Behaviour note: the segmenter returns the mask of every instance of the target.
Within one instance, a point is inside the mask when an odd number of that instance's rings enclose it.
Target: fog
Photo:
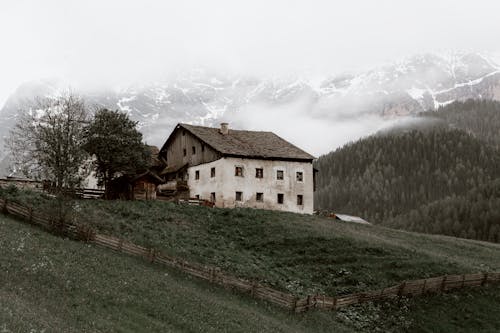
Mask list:
[[[228,114],[223,118],[233,127],[259,131],[271,131],[317,157],[339,147],[347,142],[354,141],[360,137],[375,133],[391,126],[398,121],[394,119],[384,119],[375,115],[354,115],[350,118],[333,115],[329,118],[315,118],[302,110],[314,110],[315,106],[311,106],[307,100],[300,100],[292,103],[276,106],[271,106],[264,103],[247,105],[240,112]]]
[[[499,2],[482,0],[467,2],[444,0],[403,1],[393,0],[305,1],[265,0],[240,1],[220,0],[209,1],[93,0],[82,1],[38,0],[4,0],[0,5],[0,41],[2,49],[0,56],[0,106],[21,82],[43,78],[61,78],[78,89],[99,89],[164,79],[173,73],[198,67],[209,68],[213,71],[254,75],[288,75],[292,73],[307,73],[311,76],[331,74],[359,70],[418,53],[449,51],[453,50],[476,51],[498,54]],[[233,115],[235,124],[244,124],[246,128],[274,130],[298,143],[304,139],[306,149],[313,144],[305,139],[311,131],[323,131],[327,142],[338,142],[335,138],[355,138],[360,133],[372,132],[384,126],[385,121],[362,117],[325,123],[312,117],[305,119],[304,112],[290,118],[288,110],[278,109],[271,114],[268,107],[252,105],[246,110],[252,112],[251,119],[240,119],[242,115]],[[310,149],[317,154],[324,149]],[[288,121],[282,121],[286,112]]]
[[[497,52],[500,22],[497,18],[500,6],[496,1],[459,2],[450,0],[399,1],[395,0],[365,1],[356,0],[342,1],[240,1],[220,0],[210,1],[92,0],[69,1],[3,0],[0,6],[0,40],[2,47],[0,62],[1,83],[0,94],[2,99],[22,81],[44,77],[61,77],[92,86],[146,80],[166,75],[173,70],[195,66],[206,66],[223,70],[246,72],[253,74],[264,72],[286,73],[291,71],[336,72],[366,67],[412,54],[440,50],[472,50]]]

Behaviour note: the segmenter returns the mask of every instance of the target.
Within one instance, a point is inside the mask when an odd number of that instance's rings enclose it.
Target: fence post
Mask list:
[[[333,298],[332,311],[335,311],[336,309],[337,301],[337,297],[335,297]]]
[[[254,297],[255,297],[256,287],[257,289],[257,284],[254,280],[251,284],[251,296]]]
[[[461,288],[463,289],[465,285],[466,274],[463,274],[462,277],[462,283]]]
[[[406,282],[405,281],[401,283],[399,287],[398,294],[398,295],[400,298],[403,294],[404,289],[406,285]]]
[[[292,304],[292,309],[291,309],[294,314],[296,311],[298,299],[299,298],[295,296],[294,299],[294,300]]]
[[[482,274],[484,274],[484,275],[483,279],[481,283],[481,286],[484,286],[487,282],[488,274],[487,272]]]
[[[8,214],[8,208],[7,210],[8,203],[8,199],[4,199],[4,203],[3,208],[2,210],[4,214]]]
[[[149,259],[152,264],[155,260],[155,250],[154,248],[150,248],[149,251]]]
[[[425,294],[425,289],[427,280],[425,278],[424,280],[422,290],[422,294]]]
[[[444,276],[443,277],[443,278],[441,286],[441,292],[445,291],[446,287],[446,283],[447,275],[446,275]]]
[[[214,283],[213,282],[215,281],[215,269],[216,268],[212,267],[210,269],[210,282]]]

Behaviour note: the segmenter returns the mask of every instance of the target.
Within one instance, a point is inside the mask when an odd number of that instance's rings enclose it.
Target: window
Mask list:
[[[200,195],[199,194],[194,196],[196,197],[195,198],[199,200],[200,199]]]
[[[192,154],[195,155],[196,153],[196,147],[194,146],[192,146]]]
[[[284,171],[282,170],[277,170],[277,180],[283,180],[284,178]]]
[[[215,167],[212,167],[211,170],[211,176],[212,178],[215,177]]]
[[[186,149],[183,149],[183,156],[186,156],[187,154],[187,153]]]
[[[183,137],[184,135],[185,137],[186,132],[184,129],[182,132]]]
[[[303,195],[297,195],[297,205],[301,206],[302,204],[303,206]]]
[[[296,172],[296,179],[298,182],[302,182],[303,180],[303,172]]]
[[[242,201],[242,192],[237,191],[235,195],[235,200],[238,201]]]
[[[235,169],[235,176],[243,177],[243,167],[236,166]]]
[[[256,168],[256,178],[263,178],[263,169],[261,168]]]
[[[206,151],[205,150],[205,146],[206,145],[202,144],[201,149],[202,152]]]
[[[211,200],[211,202],[215,202],[216,201],[216,197],[215,192],[212,192],[210,196]]]
[[[263,193],[257,192],[256,195],[256,201],[259,202],[263,202]]]
[[[199,180],[200,178],[200,172],[201,171],[197,170],[195,172],[195,180]]]
[[[280,193],[278,193],[277,196],[277,203],[279,204],[283,204],[284,200],[284,194]]]

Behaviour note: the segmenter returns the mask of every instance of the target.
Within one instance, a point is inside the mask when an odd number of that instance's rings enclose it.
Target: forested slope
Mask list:
[[[320,170],[318,177],[318,187],[315,198],[318,209],[328,209],[355,215],[361,215],[374,222],[379,222],[431,202],[453,194],[462,194],[475,187],[483,185],[500,176],[500,157],[496,149],[486,145],[480,140],[460,130],[437,128],[426,131],[413,130],[408,132],[374,136],[363,139],[319,158],[315,166]]]
[[[500,102],[468,100],[470,101],[453,103],[434,112],[428,112],[419,116],[427,120],[412,128],[399,128],[359,140],[319,158],[315,166],[319,169],[317,190],[315,194],[316,209],[362,216],[372,222],[412,230],[499,242],[500,216],[497,211],[499,183],[494,181],[500,178]]]
[[[454,102],[446,106],[440,108],[436,111],[430,111],[422,113],[418,116],[434,119],[440,119],[450,126],[459,129],[463,130],[482,140],[488,144],[495,146],[500,146],[500,102],[488,100],[471,100],[463,102]]]
[[[471,190],[464,195],[453,195],[420,207],[411,211],[384,222],[386,224],[392,227],[421,232],[441,234],[465,238],[477,239],[494,242],[500,242],[500,179]]]

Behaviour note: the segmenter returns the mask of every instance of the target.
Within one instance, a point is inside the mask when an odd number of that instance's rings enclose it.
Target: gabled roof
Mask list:
[[[176,131],[182,128],[188,131],[200,140],[225,156],[244,157],[248,158],[267,159],[290,160],[300,160],[309,161],[316,158],[275,134],[271,132],[259,131],[236,130],[230,129],[227,135],[220,134],[220,128],[198,126],[180,123],[176,127],[163,147],[162,150],[167,146],[170,139]]]

